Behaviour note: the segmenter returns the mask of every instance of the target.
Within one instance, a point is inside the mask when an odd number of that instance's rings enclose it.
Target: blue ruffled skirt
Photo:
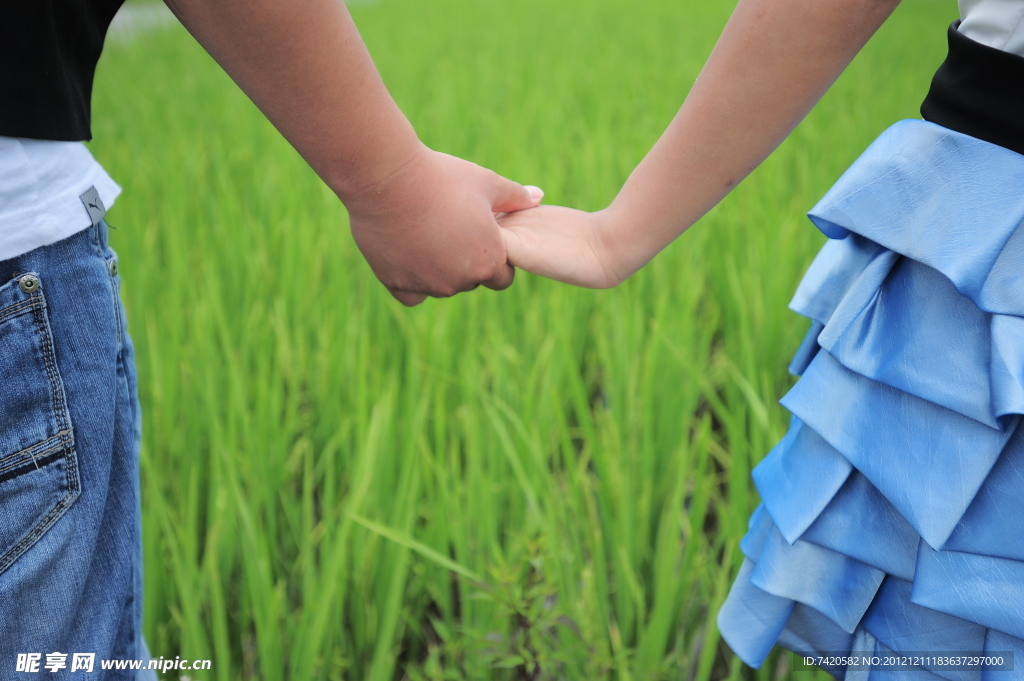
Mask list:
[[[809,214],[812,220],[829,238],[800,285],[790,307],[813,322],[790,370],[802,377],[781,402],[794,415],[789,432],[752,474],[762,500],[740,545],[746,559],[717,620],[724,639],[744,662],[758,668],[776,643],[795,651],[882,653],[960,651],[1015,652],[1016,671],[871,671],[870,677],[996,681],[1024,680],[1024,426],[1024,395],[1024,156],[925,121],[900,121],[880,136]],[[842,679],[844,668],[828,669]]]

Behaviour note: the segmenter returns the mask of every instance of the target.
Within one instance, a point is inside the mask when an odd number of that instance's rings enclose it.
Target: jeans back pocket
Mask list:
[[[0,287],[0,575],[37,542],[77,498],[81,491],[71,422],[55,357],[42,280],[37,273],[22,274]]]

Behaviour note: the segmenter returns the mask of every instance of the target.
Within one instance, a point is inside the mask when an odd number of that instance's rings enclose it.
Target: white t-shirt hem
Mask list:
[[[6,185],[6,191],[0,188],[0,260],[11,259],[40,247],[55,243],[91,226],[92,220],[79,196],[91,187],[95,187],[106,209],[110,209],[122,190],[81,143],[49,142],[0,138],[0,158],[0,177],[17,177],[17,181],[0,183]]]

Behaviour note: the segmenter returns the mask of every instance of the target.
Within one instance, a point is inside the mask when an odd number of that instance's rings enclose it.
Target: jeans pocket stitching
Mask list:
[[[41,345],[45,365],[50,385],[55,417],[58,421],[59,431],[66,434],[62,436],[69,449],[73,446],[71,428],[69,421],[62,382],[60,378],[53,349],[52,336],[45,310],[45,300],[41,292],[34,292],[31,297],[40,299],[41,304],[33,308],[34,320],[38,331],[44,342]]]
[[[77,469],[74,465],[75,455],[73,451],[67,453],[68,471],[69,484],[71,480],[70,469],[75,468],[74,486],[69,485],[68,491],[55,505],[46,516],[33,527],[31,531],[16,544],[5,554],[0,557],[0,575],[44,535],[70,506],[80,493],[77,476]]]
[[[38,306],[39,303],[30,297],[30,298],[19,302],[1,310],[0,311],[0,324],[8,320],[21,314],[25,314]]]
[[[8,471],[31,461],[38,461],[39,458],[49,454],[54,451],[66,449],[65,432],[61,431],[33,446],[10,454],[0,459],[0,481],[4,480],[3,475]]]
[[[11,565],[43,536],[79,496],[81,491],[76,454],[74,450],[74,438],[61,377],[57,365],[53,345],[53,336],[47,319],[45,298],[42,291],[35,291],[28,296],[35,326],[39,335],[44,367],[50,387],[53,414],[58,426],[58,432],[43,442],[55,439],[59,441],[58,450],[62,451],[65,468],[66,491],[47,514],[32,527],[24,537],[0,555],[0,574],[4,573]]]
[[[0,483],[8,481],[42,468],[66,456],[66,450],[61,446],[48,449],[40,455],[28,461],[23,461],[18,464],[8,467],[4,472],[0,472]]]

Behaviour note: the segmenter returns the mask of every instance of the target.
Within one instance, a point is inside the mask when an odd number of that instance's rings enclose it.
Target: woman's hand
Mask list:
[[[622,282],[633,271],[623,272],[616,260],[616,254],[608,245],[608,215],[604,212],[590,213],[560,206],[542,206],[532,209],[511,213],[498,219],[509,263],[530,272],[566,283],[589,288],[611,288]]]

